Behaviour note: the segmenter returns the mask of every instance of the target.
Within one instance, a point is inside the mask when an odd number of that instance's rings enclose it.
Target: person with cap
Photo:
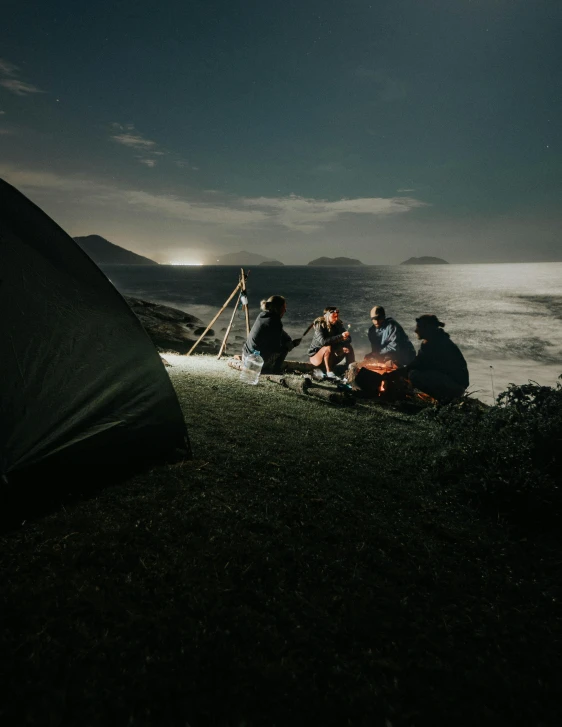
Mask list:
[[[466,360],[458,347],[443,329],[445,325],[433,314],[424,314],[416,319],[415,333],[422,342],[419,351],[414,359],[410,363],[387,374],[383,374],[383,378],[408,377],[412,385],[417,389],[443,403],[462,397],[469,385],[469,375]]]
[[[328,380],[339,380],[333,369],[344,357],[348,366],[356,360],[351,342],[351,335],[339,317],[339,309],[334,306],[324,308],[324,313],[314,321],[313,328],[314,332],[308,352],[309,360],[315,367],[319,367],[315,373],[315,378],[324,377]],[[323,365],[325,373],[320,369]]]
[[[372,351],[366,356],[366,360],[373,360],[381,363],[389,361],[398,366],[408,365],[415,357],[415,349],[401,325],[391,317],[387,317],[383,306],[378,305],[373,307],[370,314],[372,325],[368,331],[368,336]]]

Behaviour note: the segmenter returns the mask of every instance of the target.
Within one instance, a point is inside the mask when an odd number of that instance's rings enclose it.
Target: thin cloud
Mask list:
[[[113,122],[109,125],[114,129],[124,131],[129,130],[133,130],[135,125],[131,124],[122,124],[117,122]]]
[[[124,134],[113,135],[111,138],[116,142],[125,146],[136,149],[149,149],[156,146],[156,142],[145,138],[141,134],[122,133]]]
[[[201,198],[191,198],[172,195],[160,195],[72,176],[63,176],[48,172],[27,171],[0,165],[0,174],[22,188],[45,191],[68,192],[69,198],[91,204],[112,206],[121,209],[125,205],[166,217],[172,217],[189,222],[236,228],[254,225],[261,227],[281,227],[294,232],[309,233],[325,227],[344,215],[365,215],[375,217],[404,214],[427,205],[419,200],[407,197],[342,199],[334,201],[319,200],[292,195],[288,197],[270,198],[249,198],[212,194],[205,195]]]
[[[184,160],[177,160],[174,162],[177,167],[182,168],[189,169],[194,171],[198,171],[200,167],[194,166],[189,162]]]
[[[156,157],[165,156],[168,152],[159,149],[156,142],[147,138],[136,130],[133,124],[121,124],[113,121],[110,126],[115,131],[122,132],[110,135],[111,140],[131,149],[142,152],[144,156],[135,156],[140,163],[149,168],[154,168],[157,163]]]
[[[25,96],[36,93],[43,93],[45,92],[33,85],[22,81],[18,79],[5,79],[0,81],[0,85],[10,91],[19,96]]]
[[[191,200],[171,195],[159,195],[145,192],[141,190],[124,188],[102,182],[93,181],[76,176],[65,176],[43,171],[23,170],[0,164],[0,176],[19,188],[43,192],[68,192],[69,198],[90,204],[114,207],[121,210],[126,205],[142,210],[191,222],[235,226],[243,226],[267,220],[267,214],[256,210],[239,209],[225,201],[220,201]]]
[[[413,192],[416,190],[413,188],[402,188],[397,190],[398,193],[404,193]]]
[[[122,124],[117,122],[113,122],[109,125],[113,132],[110,137],[112,141],[134,150],[142,152],[142,156],[134,155],[138,162],[150,168],[155,168],[159,157],[170,156],[170,160],[177,166],[181,168],[189,168],[193,170],[198,170],[198,167],[193,166],[188,162],[184,160],[174,158],[169,151],[159,145],[156,141],[149,139],[137,130],[133,124]]]
[[[8,76],[16,74],[18,70],[16,66],[0,58],[0,73]]]
[[[12,130],[4,128],[0,128],[0,135],[11,135],[15,133]]]
[[[328,223],[345,214],[380,216],[402,214],[426,205],[421,201],[411,198],[398,197],[388,198],[367,198],[345,199],[334,201],[318,200],[292,195],[286,198],[267,198],[263,197],[243,200],[245,205],[266,210],[277,223],[289,229],[310,232],[318,230]]]
[[[0,76],[4,76],[0,80],[0,86],[19,96],[25,96],[38,93],[46,93],[36,86],[21,80],[18,76],[20,75],[18,67],[4,60],[0,59]]]

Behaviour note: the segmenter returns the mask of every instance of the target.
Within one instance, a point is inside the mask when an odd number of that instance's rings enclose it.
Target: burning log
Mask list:
[[[364,396],[378,399],[382,402],[391,402],[406,397],[406,391],[409,387],[407,380],[400,376],[393,376],[392,372],[397,370],[397,366],[390,362],[378,363],[367,360],[359,363],[352,364],[348,373],[348,381]]]
[[[359,396],[378,399],[379,403],[412,403],[418,406],[423,403],[425,405],[436,403],[435,399],[413,388],[408,378],[404,376],[397,366],[391,363],[371,363],[369,360],[351,365],[348,374],[348,380],[357,390]]]
[[[369,396],[378,397],[384,383],[382,374],[377,371],[365,366],[358,366],[355,370],[348,375],[348,380],[356,387]]]

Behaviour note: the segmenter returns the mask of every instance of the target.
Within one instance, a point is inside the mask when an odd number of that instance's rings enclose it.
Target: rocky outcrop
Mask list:
[[[308,265],[311,266],[334,266],[338,267],[347,266],[363,266],[364,264],[360,260],[346,257],[337,257],[333,258],[327,257],[320,257],[309,262]]]
[[[197,317],[175,308],[131,297],[124,298],[142,324],[157,349],[162,352],[169,352],[184,354],[188,352],[207,326]],[[195,349],[195,353],[218,353],[222,339],[216,339],[214,330],[212,328]]]
[[[400,264],[405,265],[416,265],[439,264],[449,264],[446,260],[436,257],[428,256],[422,256],[420,257],[412,257],[405,261]]]

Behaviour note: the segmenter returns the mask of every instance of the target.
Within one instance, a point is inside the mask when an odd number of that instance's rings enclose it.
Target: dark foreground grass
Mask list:
[[[496,725],[552,725],[560,723],[560,613],[555,591],[561,561],[556,532],[526,534],[501,517],[476,509],[451,477],[450,452],[439,417],[410,416],[365,406],[340,409],[297,395],[269,382],[254,388],[241,384],[232,370],[187,374],[173,368],[170,372],[186,414],[195,455],[194,461],[160,467],[7,533],[2,538],[1,724],[20,725],[158,725],[202,727],[284,727],[288,725]]]

